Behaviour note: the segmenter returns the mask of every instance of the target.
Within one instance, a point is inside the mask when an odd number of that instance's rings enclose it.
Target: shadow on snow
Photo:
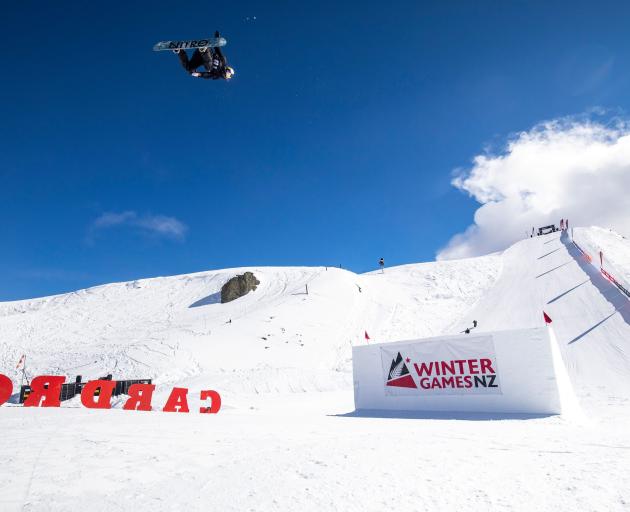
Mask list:
[[[197,301],[190,305],[189,308],[194,308],[212,304],[216,304],[221,302],[221,292],[217,292],[212,294]]]
[[[555,414],[534,414],[512,413],[494,413],[472,412],[455,412],[433,411],[404,411],[382,410],[369,410],[356,410],[349,413],[333,415],[333,416],[343,418],[362,418],[403,419],[450,420],[481,421],[498,420],[524,420],[546,418],[558,415]]]
[[[566,291],[554,298],[548,301],[547,304],[551,304],[556,301],[563,297],[572,291],[576,289],[589,282],[589,280],[587,280]]]
[[[538,260],[540,260],[560,250],[560,248],[558,248],[554,250],[543,255],[538,258]]]
[[[546,275],[572,262],[568,261],[545,272],[536,276],[536,280],[537,279]]]

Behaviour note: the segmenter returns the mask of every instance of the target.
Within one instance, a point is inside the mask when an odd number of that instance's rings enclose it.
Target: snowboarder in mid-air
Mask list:
[[[219,47],[211,47],[207,48],[196,48],[190,59],[184,49],[176,49],[172,51],[177,54],[183,67],[191,76],[200,78],[217,80],[218,79],[230,80],[234,75],[234,69],[228,65],[223,53]],[[216,39],[220,37],[218,30],[215,34]],[[198,68],[203,66],[205,71],[198,71]]]

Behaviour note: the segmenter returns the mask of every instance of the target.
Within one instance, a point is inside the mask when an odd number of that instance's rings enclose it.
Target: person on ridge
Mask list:
[[[219,46],[211,48],[196,48],[189,60],[186,50],[181,49],[173,50],[178,56],[183,67],[191,76],[200,78],[216,80],[221,79],[229,80],[234,76],[235,72],[233,68],[227,65],[227,62]],[[217,30],[214,36],[219,39],[220,35]],[[206,71],[197,71],[202,65]]]
[[[380,258],[379,261],[379,266],[381,270],[382,274],[384,270],[384,258]]]
[[[471,330],[477,327],[478,323],[476,320],[473,320],[473,326],[467,328],[461,333],[470,334]]]

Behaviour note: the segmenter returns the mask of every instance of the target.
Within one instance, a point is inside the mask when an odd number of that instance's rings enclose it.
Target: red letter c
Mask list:
[[[221,407],[221,398],[218,392],[211,390],[202,390],[200,394],[200,399],[202,400],[211,399],[211,406],[207,408],[200,408],[200,413],[218,413]]]

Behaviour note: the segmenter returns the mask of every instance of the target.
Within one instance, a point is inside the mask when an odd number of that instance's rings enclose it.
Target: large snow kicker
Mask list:
[[[530,327],[543,324],[543,310],[552,318],[554,331],[574,386],[585,396],[630,396],[630,303],[573,245],[568,233],[564,232],[528,239],[514,245],[503,254],[503,271],[492,290],[484,296],[469,314],[479,321],[480,330],[494,330]],[[466,327],[463,320],[459,327]]]

